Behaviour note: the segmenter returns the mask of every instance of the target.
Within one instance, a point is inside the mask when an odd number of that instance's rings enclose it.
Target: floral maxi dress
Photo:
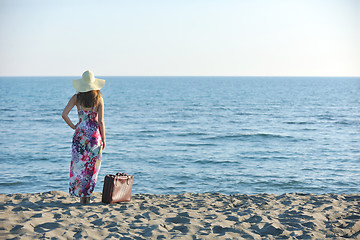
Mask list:
[[[98,173],[100,169],[102,154],[102,142],[97,116],[99,115],[94,110],[88,111],[81,110],[81,106],[78,112],[80,122],[77,127],[73,137],[72,146],[72,159],[70,169],[70,176],[69,191],[70,195],[80,197],[90,197],[95,187],[97,179]]]

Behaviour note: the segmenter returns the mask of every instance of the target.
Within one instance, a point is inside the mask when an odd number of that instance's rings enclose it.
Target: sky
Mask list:
[[[356,76],[360,76],[360,0],[171,0],[97,0],[63,0],[59,1],[43,0],[0,0],[0,76],[80,76],[86,70],[92,70],[96,76]]]

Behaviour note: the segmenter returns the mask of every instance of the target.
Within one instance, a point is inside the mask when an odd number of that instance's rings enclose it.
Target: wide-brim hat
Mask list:
[[[105,80],[96,78],[94,77],[94,73],[91,71],[87,70],[82,74],[82,78],[80,79],[74,79],[72,83],[74,88],[79,92],[87,92],[93,90],[100,90],[105,84]]]

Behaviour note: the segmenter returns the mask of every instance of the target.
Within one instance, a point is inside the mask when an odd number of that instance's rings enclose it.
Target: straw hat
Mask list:
[[[98,79],[94,77],[94,73],[91,71],[87,70],[82,74],[82,78],[80,79],[73,80],[73,87],[79,92],[87,92],[93,90],[100,90],[105,84],[105,80],[101,79]]]

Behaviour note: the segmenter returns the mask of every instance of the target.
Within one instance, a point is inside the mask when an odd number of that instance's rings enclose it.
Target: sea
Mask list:
[[[360,77],[114,77],[105,77],[106,83],[102,91],[105,104],[105,118],[107,145],[103,153],[102,163],[95,191],[101,193],[105,175],[125,172],[134,176],[133,193],[168,194],[218,192],[226,194],[249,194],[268,193],[279,194],[296,192],[317,194],[326,193],[360,193]],[[58,190],[68,192],[72,137],[74,132],[63,120],[61,114],[69,99],[76,93],[72,86],[72,80],[81,77],[0,77],[0,170],[0,193],[32,193]],[[69,114],[75,124],[78,118],[75,108]]]

